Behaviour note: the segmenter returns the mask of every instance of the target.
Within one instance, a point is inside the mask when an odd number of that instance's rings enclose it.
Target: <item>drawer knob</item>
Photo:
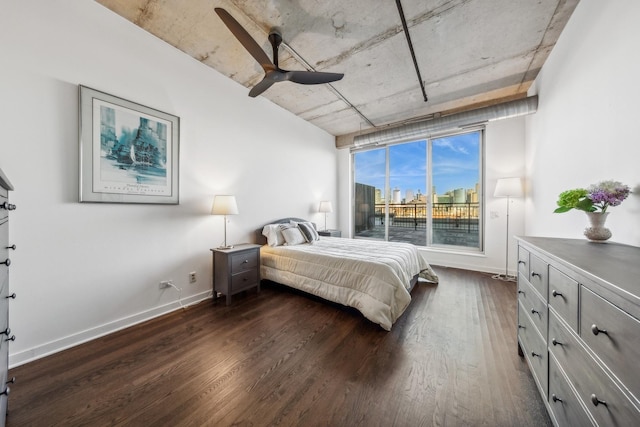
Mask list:
[[[16,382],[16,380],[15,376],[13,377],[6,382],[6,384],[11,384]]]
[[[8,268],[11,264],[11,261],[8,257],[4,262],[0,262],[0,264],[3,264],[7,266]]]
[[[2,392],[1,391],[0,395],[6,395],[8,396],[10,392],[10,388],[9,387],[5,387],[7,388]]]
[[[533,273],[532,271],[531,276],[534,277],[542,278],[541,274],[534,272]]]
[[[534,314],[538,314],[540,317],[540,312],[534,309],[531,309],[531,313]]]
[[[606,406],[607,405],[606,401],[601,400],[594,394],[592,394],[590,398],[592,403],[596,406],[600,405],[601,404]]]
[[[608,335],[608,333],[606,329],[599,329],[597,325],[593,324],[591,327],[591,330],[593,334],[597,336],[597,335],[601,333],[607,335]]]
[[[563,402],[563,400],[555,395],[556,394],[552,394],[552,398],[553,402]]]
[[[517,294],[525,294],[525,292],[521,290],[516,291],[519,293]]]
[[[533,357],[537,357],[542,358],[542,355],[534,352],[532,350],[531,354]]]
[[[10,295],[5,297],[8,299],[11,298],[9,299],[14,299],[16,298],[16,294],[14,293],[13,293]]]
[[[15,335],[10,336],[12,337],[6,339],[5,341],[15,341],[16,338]]]
[[[12,204],[7,203],[9,202],[5,202],[0,205],[0,208],[11,211],[16,209],[16,205]]]
[[[16,250],[16,245],[14,244],[10,246],[6,246],[6,249],[9,249]]]
[[[2,333],[3,334],[9,336],[11,334],[11,330],[8,326]]]
[[[552,291],[552,296],[555,297],[559,296],[563,296],[563,294],[555,290]]]
[[[518,328],[521,329],[526,329],[526,327],[522,325],[518,325]]]
[[[563,346],[564,344],[558,341],[554,338],[552,339],[552,343],[554,346],[559,345]]]
[[[246,258],[243,262],[245,264],[247,264],[249,262]]]

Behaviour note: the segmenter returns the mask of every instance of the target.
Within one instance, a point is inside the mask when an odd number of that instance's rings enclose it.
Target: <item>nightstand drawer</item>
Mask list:
[[[549,268],[549,305],[554,308],[559,315],[569,324],[574,331],[578,332],[578,282],[567,276],[551,266]]]
[[[258,273],[257,269],[252,269],[233,275],[231,279],[231,292],[233,293],[252,287],[257,286],[258,278]]]
[[[245,251],[231,255],[231,274],[236,274],[243,271],[251,269],[255,269],[258,265],[259,261],[259,252],[254,250]]]
[[[590,348],[594,351],[619,379],[623,380],[631,392],[640,400],[640,375],[638,375],[638,362],[640,358],[640,322],[636,319],[600,297],[583,287],[581,292],[581,337]]]

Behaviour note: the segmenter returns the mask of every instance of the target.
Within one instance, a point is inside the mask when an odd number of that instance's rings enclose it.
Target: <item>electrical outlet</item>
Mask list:
[[[189,282],[191,283],[195,283],[197,279],[196,276],[196,272],[190,272],[189,275]]]
[[[169,287],[173,284],[172,280],[169,280],[165,281],[161,281],[159,284],[159,289],[163,289]]]

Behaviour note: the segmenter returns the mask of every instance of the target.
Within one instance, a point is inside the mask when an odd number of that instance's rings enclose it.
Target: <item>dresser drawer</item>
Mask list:
[[[640,322],[636,319],[587,289],[583,287],[581,293],[581,305],[582,309],[580,326],[582,340],[595,352],[609,368],[629,389],[636,397],[640,400]]]
[[[530,254],[530,268],[529,281],[537,290],[541,294],[545,301],[549,300],[548,299],[548,264],[534,254]]]
[[[251,250],[249,251],[245,251],[233,254],[230,256],[231,260],[231,274],[235,274],[247,270],[252,269],[256,269],[258,265],[259,261],[259,252],[255,250]]]
[[[529,251],[521,246],[518,246],[518,272],[524,276],[524,277],[529,278],[529,259],[530,255]]]
[[[256,287],[258,280],[258,273],[257,269],[252,269],[233,275],[231,279],[231,292],[233,293],[252,287]]]
[[[550,312],[549,321],[549,337],[550,343],[549,348],[552,354],[563,368],[584,405],[599,425],[612,426],[636,426],[640,415],[631,402],[613,382],[566,327],[562,324],[554,312]],[[606,402],[606,404],[598,403],[595,399]]]
[[[534,289],[532,285],[528,281],[524,280],[520,276],[518,297],[523,308],[528,314],[541,336],[546,337],[547,335],[548,312],[546,303]]]
[[[546,344],[544,340],[537,331],[521,303],[519,303],[518,324],[518,336],[525,356],[529,362],[533,373],[544,399],[546,400],[548,379],[547,374],[547,363],[548,353]]]
[[[579,287],[578,282],[569,277],[552,266],[549,266],[549,293],[548,297],[550,306],[553,307],[563,320],[577,333],[578,329],[578,291]]]
[[[549,355],[549,406],[557,426],[566,426],[585,427],[594,425],[585,409],[581,404],[578,397],[574,393],[566,379],[560,370],[553,354]]]

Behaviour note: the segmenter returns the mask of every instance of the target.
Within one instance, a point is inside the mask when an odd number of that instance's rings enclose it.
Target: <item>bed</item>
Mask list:
[[[429,282],[438,283],[438,277],[412,244],[318,236],[314,224],[299,218],[287,218],[273,222],[258,230],[261,256],[261,278],[285,285],[334,302],[357,309],[368,319],[389,331],[394,323],[406,309],[411,300],[410,292],[420,277]],[[278,231],[287,235],[295,233],[297,237],[288,242]],[[303,234],[302,242],[298,234]],[[307,229],[312,225],[313,231]]]

